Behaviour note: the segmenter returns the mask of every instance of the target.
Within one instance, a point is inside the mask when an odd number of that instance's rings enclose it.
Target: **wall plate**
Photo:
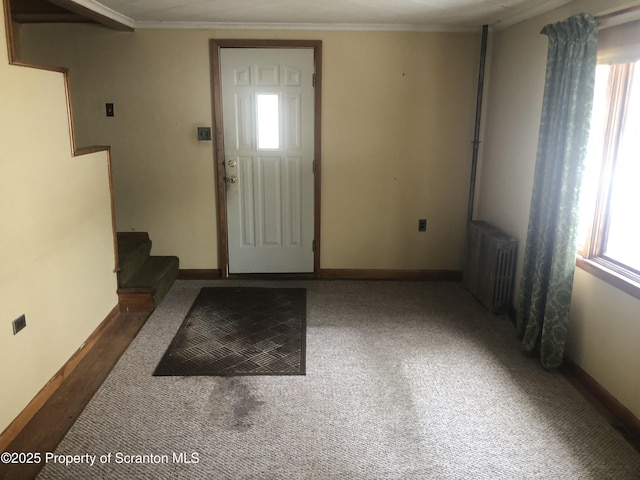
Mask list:
[[[12,322],[13,332],[14,336],[15,335],[19,332],[26,327],[26,318],[24,314],[23,314]]]
[[[208,141],[212,139],[211,134],[211,128],[209,127],[197,127],[198,140],[201,141]]]

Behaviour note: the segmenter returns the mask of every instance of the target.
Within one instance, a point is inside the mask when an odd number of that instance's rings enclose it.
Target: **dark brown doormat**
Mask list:
[[[245,375],[305,375],[306,317],[306,288],[206,287],[202,288],[180,328],[154,372],[154,376],[222,376]]]

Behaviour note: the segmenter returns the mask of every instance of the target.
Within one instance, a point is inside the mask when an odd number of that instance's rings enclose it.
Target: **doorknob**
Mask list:
[[[225,178],[228,183],[237,183],[238,181],[238,177],[236,176],[230,176]]]

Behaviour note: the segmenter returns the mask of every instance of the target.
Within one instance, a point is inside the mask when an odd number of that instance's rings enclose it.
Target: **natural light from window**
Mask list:
[[[258,149],[269,149],[271,150],[280,148],[280,132],[279,109],[279,94],[257,94],[256,98],[258,143]]]
[[[590,133],[582,187],[579,232],[580,249],[584,247],[591,228],[597,198],[603,154],[608,104],[606,94],[610,69],[610,65],[598,65],[596,69],[596,77]]]
[[[612,180],[609,213],[609,222],[606,246],[603,254],[640,272],[640,223],[638,215],[638,209],[640,205],[640,190],[639,186],[640,175],[640,61],[635,64],[629,95],[629,102],[620,136]]]
[[[638,275],[640,271],[640,222],[637,217],[640,201],[640,61],[633,64],[597,65],[593,113],[584,178],[580,218],[580,233],[581,247],[589,258],[600,258],[613,263]]]

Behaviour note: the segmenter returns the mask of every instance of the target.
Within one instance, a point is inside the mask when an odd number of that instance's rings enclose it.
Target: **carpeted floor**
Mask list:
[[[489,315],[459,286],[451,283],[314,281],[306,282],[216,282],[178,281],[142,330],[56,451],[58,455],[96,455],[95,465],[48,463],[38,477],[42,479],[399,479],[640,479],[640,456],[561,375],[545,372],[536,361],[521,354],[513,327],[506,318]],[[182,322],[201,287],[220,285],[307,287],[307,376],[213,377],[152,377],[153,370]]]

